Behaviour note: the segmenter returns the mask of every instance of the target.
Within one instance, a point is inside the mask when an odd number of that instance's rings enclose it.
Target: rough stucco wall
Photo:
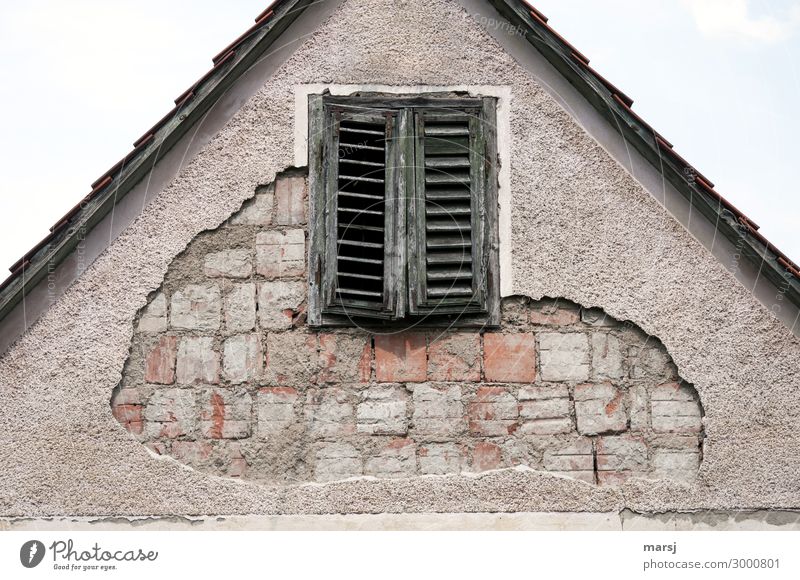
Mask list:
[[[198,514],[441,511],[594,511],[800,507],[800,467],[795,459],[800,443],[800,343],[670,217],[452,0],[347,0],[199,155],[0,362],[0,513],[6,516],[128,514]],[[500,84],[512,86],[512,228],[515,294],[561,296],[587,306],[600,306],[617,319],[630,321],[662,339],[684,379],[696,385],[704,407],[707,442],[703,464],[695,484],[628,482],[618,490],[523,470],[494,471],[478,476],[426,477],[395,481],[365,480],[273,488],[210,476],[190,470],[169,459],[153,457],[113,419],[108,403],[109,390],[119,382],[131,339],[135,314],[162,280],[170,262],[201,231],[218,226],[256,190],[292,163],[293,84],[322,82],[398,84]]]

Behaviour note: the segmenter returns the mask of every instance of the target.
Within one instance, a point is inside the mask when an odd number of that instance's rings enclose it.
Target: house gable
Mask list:
[[[646,191],[566,111],[459,3],[450,0],[346,1],[342,3],[148,206],[0,361],[0,382],[8,386],[1,399],[8,418],[3,427],[15,436],[0,438],[6,472],[15,474],[14,493],[0,494],[0,507],[8,515],[132,515],[413,511],[643,511],[763,508],[800,505],[793,468],[800,429],[796,390],[800,348],[797,339],[743,287]],[[504,249],[510,260],[507,297],[517,295],[529,308],[548,296],[606,312],[617,321],[629,321],[647,336],[658,336],[679,377],[696,388],[704,413],[702,428],[710,443],[693,481],[628,479],[621,488],[588,485],[580,480],[524,469],[491,469],[479,476],[409,477],[396,480],[342,479],[322,485],[259,486],[210,476],[148,450],[115,420],[109,401],[112,389],[129,375],[125,365],[138,338],[138,323],[161,325],[156,292],[175,277],[182,252],[195,249],[249,199],[261,200],[278,175],[294,166],[295,90],[299,85],[317,84],[510,85],[513,100],[509,107],[509,215]],[[134,430],[136,409],[116,410],[116,416]],[[481,457],[498,457],[492,448],[481,446]],[[53,452],[66,449],[58,465],[52,465]],[[139,403],[114,399],[114,408]],[[162,350],[172,352],[172,342],[167,335]],[[171,354],[157,370],[170,369]],[[547,333],[526,327],[531,336]],[[487,366],[484,335],[483,374]]]

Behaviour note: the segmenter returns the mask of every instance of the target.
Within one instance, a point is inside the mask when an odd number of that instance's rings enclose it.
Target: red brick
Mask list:
[[[429,380],[436,381],[463,381],[476,382],[480,380],[480,337],[478,333],[456,333],[447,335],[435,335],[431,337],[428,368]]]
[[[147,355],[145,367],[145,380],[150,383],[161,384],[172,384],[175,380],[175,371],[177,351],[177,337],[173,336],[161,336],[157,345]]]
[[[526,333],[515,334],[487,333],[484,337],[484,364],[486,381],[533,383],[536,375],[536,365],[535,344],[533,335]]]
[[[320,367],[319,382],[347,382],[364,383],[369,382],[371,370],[371,342],[368,336],[356,336],[340,334],[320,334]]]
[[[502,387],[490,387],[484,386],[479,388],[475,400],[468,405],[469,428],[472,433],[487,436],[499,436],[512,434],[516,431],[519,412],[517,401],[507,389]]]
[[[142,415],[142,411],[143,407],[140,405],[117,405],[112,410],[113,416],[121,423],[127,423],[133,421],[137,421],[141,422],[143,420]]]
[[[424,382],[427,377],[427,364],[426,341],[425,335],[409,333],[388,334],[375,336],[376,379],[382,382]]]
[[[502,466],[502,455],[501,450],[497,445],[487,442],[477,442],[473,450],[472,457],[472,467],[474,471],[483,471],[496,469]]]

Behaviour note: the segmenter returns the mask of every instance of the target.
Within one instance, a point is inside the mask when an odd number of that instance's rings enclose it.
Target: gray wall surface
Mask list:
[[[727,510],[800,507],[800,396],[800,341],[687,230],[609,154],[610,144],[601,146],[527,69],[536,63],[517,61],[461,4],[452,0],[346,0],[203,148],[0,360],[0,515],[11,518],[54,516],[442,512]],[[706,446],[703,463],[695,483],[631,480],[618,488],[602,488],[529,470],[507,469],[476,475],[430,476],[391,481],[368,479],[290,486],[267,486],[203,474],[147,451],[112,418],[109,400],[127,358],[136,313],[160,284],[172,260],[202,231],[217,227],[278,173],[293,164],[294,86],[308,83],[434,85],[511,85],[511,248],[514,294],[563,297],[588,307],[600,307],[619,320],[629,320],[662,340],[684,379],[695,385],[705,411]]]

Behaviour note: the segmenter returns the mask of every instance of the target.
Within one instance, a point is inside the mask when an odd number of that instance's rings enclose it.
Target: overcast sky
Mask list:
[[[4,0],[0,6],[0,57],[4,79],[0,102],[4,117],[0,139],[0,232],[0,274],[46,234],[50,226],[89,192],[89,184],[131,149],[132,142],[171,108],[172,100],[210,67],[210,58],[252,24],[269,0]],[[800,260],[800,202],[796,173],[800,158],[800,120],[797,110],[800,83],[797,60],[800,43],[800,0],[539,0],[533,3],[550,18],[550,23],[592,61],[595,68],[635,100],[634,109],[675,145],[676,150],[716,183],[719,190],[762,227],[761,231],[795,261]]]

